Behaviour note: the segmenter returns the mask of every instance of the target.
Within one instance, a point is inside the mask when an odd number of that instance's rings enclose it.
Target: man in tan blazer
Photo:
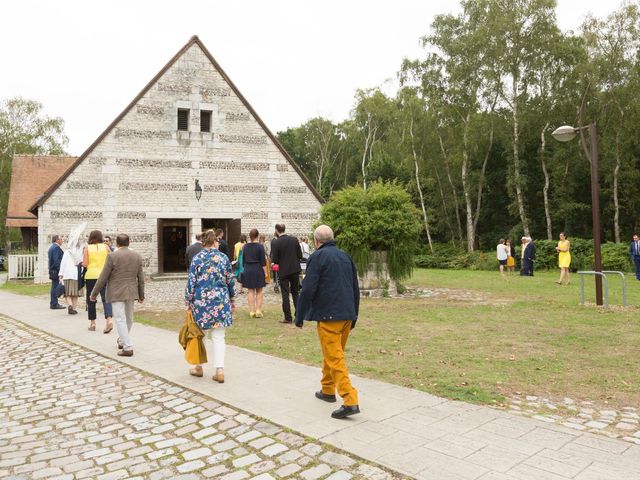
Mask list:
[[[118,356],[133,356],[133,344],[129,335],[133,322],[133,307],[136,299],[142,304],[144,300],[144,278],[141,255],[129,249],[129,236],[125,234],[119,234],[116,239],[117,250],[108,255],[102,271],[90,295],[93,302],[104,286],[107,285],[106,295],[107,301],[111,303],[119,337],[117,342],[119,350]]]

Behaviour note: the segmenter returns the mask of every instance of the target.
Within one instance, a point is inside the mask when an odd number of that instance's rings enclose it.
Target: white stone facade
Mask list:
[[[262,233],[271,234],[276,223],[285,223],[288,233],[300,236],[309,234],[317,217],[320,201],[220,72],[216,69],[196,38],[155,82],[82,160],[38,209],[39,239],[39,265],[47,266],[47,252],[52,234],[64,234],[81,221],[88,221],[87,231],[98,229],[112,236],[120,232],[130,234],[132,247],[143,256],[147,273],[158,273],[158,219],[186,219],[189,223],[189,237],[201,229],[201,219],[240,219],[243,234],[255,227]],[[177,131],[178,108],[189,108],[189,131]],[[212,111],[211,133],[200,132],[200,110]],[[197,200],[193,190],[197,178],[203,190],[201,200]],[[40,269],[39,278],[47,280],[46,267]]]

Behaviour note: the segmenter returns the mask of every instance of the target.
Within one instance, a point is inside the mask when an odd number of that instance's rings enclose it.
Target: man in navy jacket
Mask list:
[[[521,275],[526,276],[534,276],[534,262],[536,258],[536,252],[535,245],[530,237],[522,237],[526,239],[526,246],[523,246],[524,250],[522,261],[522,266]]]
[[[62,238],[57,235],[52,235],[52,243],[48,250],[48,269],[49,277],[52,283],[50,293],[50,309],[64,309],[65,307],[59,304],[58,299],[61,293],[61,286],[59,276],[59,272],[62,258],[64,253],[60,246],[62,243]]]
[[[317,328],[323,356],[322,381],[322,389],[314,394],[318,399],[333,403],[336,399],[336,388],[343,401],[343,405],[332,413],[332,418],[342,418],[359,413],[358,391],[352,386],[349,376],[344,353],[349,334],[356,324],[359,308],[360,295],[356,268],[350,256],[336,247],[331,228],[323,224],[314,231],[316,250],[308,259],[306,273],[296,308],[295,325],[301,329],[304,320],[317,322]]]
[[[636,279],[640,281],[640,238],[637,233],[633,235],[633,240],[630,245],[630,253],[631,259],[634,265],[636,274]]]

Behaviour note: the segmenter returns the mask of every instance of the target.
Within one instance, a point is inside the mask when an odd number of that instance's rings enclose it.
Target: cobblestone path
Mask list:
[[[226,480],[291,478],[307,480],[343,480],[362,478],[373,480],[390,480],[397,477],[385,470],[219,403],[212,399],[172,384],[6,318],[0,318],[0,478],[7,479],[155,479],[187,479],[222,478]]]

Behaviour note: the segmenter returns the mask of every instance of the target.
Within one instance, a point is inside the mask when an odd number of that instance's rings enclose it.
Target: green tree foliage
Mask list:
[[[8,239],[8,232],[5,223],[11,174],[11,167],[13,156],[20,154],[64,154],[64,148],[68,141],[64,131],[64,121],[60,118],[51,118],[42,114],[43,105],[39,102],[18,97],[3,101],[0,106],[0,245],[4,245]]]
[[[376,88],[357,91],[350,118],[337,124],[318,118],[279,134],[279,138],[326,198],[344,188],[359,184],[365,189],[378,179],[404,187],[421,213],[421,242],[437,251],[441,242],[467,251],[492,249],[500,237],[516,240],[528,231],[533,238],[554,241],[561,230],[573,237],[591,238],[592,230],[589,161],[578,141],[560,145],[549,134],[560,125],[598,123],[603,241],[625,242],[637,230],[640,217],[640,95],[640,8],[637,2],[626,2],[605,18],[588,17],[577,33],[560,31],[556,21],[554,0],[462,0],[459,14],[439,14],[422,40],[425,51],[423,58],[404,59],[398,73],[401,88],[392,96]],[[320,125],[333,134],[323,143],[309,132]],[[323,163],[322,182],[317,180],[321,158],[331,159]],[[334,153],[322,157],[323,148]]]
[[[365,190],[360,186],[348,187],[335,194],[321,209],[321,223],[329,225],[333,228],[337,244],[352,256],[362,274],[370,264],[370,255],[372,251],[386,251],[390,277],[395,280],[401,280],[411,276],[421,228],[420,213],[414,205],[411,197],[403,187],[394,183],[374,182]]]

